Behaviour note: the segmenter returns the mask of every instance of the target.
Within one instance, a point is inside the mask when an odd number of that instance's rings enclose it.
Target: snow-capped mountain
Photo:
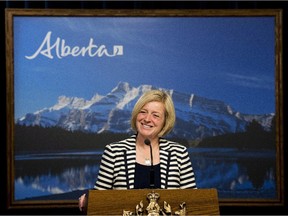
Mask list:
[[[143,92],[155,88],[150,85],[142,85],[136,88],[124,82],[120,82],[110,93],[104,96],[96,94],[90,101],[83,98],[60,96],[57,104],[49,108],[45,108],[36,112],[27,114],[23,117],[16,120],[16,124],[27,125],[39,125],[43,127],[58,126],[71,131],[79,130],[96,133],[100,133],[108,131],[118,133],[131,132],[130,123],[131,112],[136,102]],[[269,130],[274,114],[258,115],[253,115],[243,114],[233,111],[233,109],[222,101],[209,99],[192,94],[184,93],[172,90],[165,89],[172,97],[175,105],[176,115],[176,124],[170,135],[188,139],[201,139],[205,137],[213,136],[227,133],[244,131],[247,124],[254,119],[258,121],[265,129]]]

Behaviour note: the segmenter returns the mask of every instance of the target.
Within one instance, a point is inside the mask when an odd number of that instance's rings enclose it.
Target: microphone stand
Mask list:
[[[146,145],[149,145],[150,149],[151,165],[150,168],[150,187],[151,189],[155,188],[154,179],[154,171],[153,160],[153,156],[152,147],[151,143],[149,139],[145,139],[144,142]]]

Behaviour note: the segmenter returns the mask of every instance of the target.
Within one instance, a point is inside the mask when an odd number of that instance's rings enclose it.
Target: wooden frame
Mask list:
[[[153,19],[160,18],[209,18],[213,19],[226,18],[269,18],[274,20],[274,32],[273,32],[275,52],[274,67],[275,82],[272,87],[275,92],[275,155],[275,161],[273,158],[273,163],[275,163],[275,197],[262,199],[250,197],[239,198],[223,197],[219,196],[220,206],[231,205],[283,205],[284,201],[284,196],[283,157],[283,124],[282,67],[282,11],[277,9],[259,10],[87,10],[67,9],[63,10],[59,9],[43,10],[39,9],[6,9],[6,33],[7,81],[7,126],[7,131],[8,181],[8,205],[13,208],[30,207],[53,207],[57,206],[72,207],[77,206],[77,199],[71,199],[61,198],[54,200],[48,199],[15,199],[15,193],[18,191],[15,188],[15,158],[17,155],[15,149],[15,131],[17,115],[17,106],[22,103],[27,104],[32,101],[18,101],[17,94],[23,90],[14,88],[20,83],[22,87],[26,82],[23,75],[17,72],[18,68],[21,63],[19,59],[15,57],[16,52],[15,50],[19,51],[18,42],[14,40],[16,36],[21,38],[21,32],[15,32],[15,18],[19,20],[28,18],[31,20],[39,18],[56,18],[60,19],[71,18],[123,18],[132,19],[144,17]],[[125,46],[123,51],[123,46],[118,44],[114,44],[114,51],[110,52],[108,47],[100,47],[97,51],[93,53],[94,57],[108,57],[110,55],[119,55],[119,58],[125,54]],[[71,50],[67,55],[55,52],[52,56],[52,50],[42,50],[42,58],[50,59],[54,58],[63,59],[68,55],[76,57],[81,55],[79,48],[70,46]],[[32,53],[26,55],[31,59],[35,58],[36,52],[33,57]],[[51,34],[46,33],[46,40],[49,36],[52,38]],[[75,197],[80,195],[81,191],[76,193]],[[92,55],[88,56],[87,52],[85,58],[92,57]],[[145,74],[139,74],[142,79]],[[26,42],[33,44],[33,40]],[[23,77],[18,78],[19,74]]]

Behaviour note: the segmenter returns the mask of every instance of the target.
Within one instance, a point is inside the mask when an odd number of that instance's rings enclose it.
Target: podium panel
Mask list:
[[[217,190],[213,188],[211,189],[145,189],[123,190],[89,190],[88,196],[87,215],[123,215],[123,211],[133,212],[133,215],[136,215],[136,206],[142,203],[144,211],[143,215],[147,215],[146,209],[151,201],[147,197],[148,194],[159,194],[156,205],[163,209],[164,209],[164,202],[170,206],[172,216],[173,215],[183,213],[183,203],[185,203],[185,215],[220,215]]]

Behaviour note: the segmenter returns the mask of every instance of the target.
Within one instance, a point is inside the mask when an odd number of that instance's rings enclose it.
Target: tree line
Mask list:
[[[65,151],[103,150],[106,144],[122,140],[130,136],[132,134],[122,133],[103,133],[99,134],[80,131],[68,131],[59,127],[50,127],[44,128],[40,126],[26,126],[15,124],[14,145],[14,153],[32,153],[34,152],[41,153]],[[230,147],[237,148],[241,150],[250,149],[275,149],[275,123],[273,123],[270,131],[265,131],[257,121],[252,121],[247,127],[245,132],[237,133],[232,133],[206,138],[199,142],[198,147],[206,147],[221,148]],[[188,141],[182,138],[170,138],[172,140],[189,147]]]
[[[81,131],[68,131],[62,128],[58,127],[46,127],[46,128],[39,126],[25,126],[16,124],[15,127],[15,140],[14,149],[15,153],[35,152],[39,153],[44,152],[71,151],[95,150],[100,149],[104,149],[105,145],[126,138],[129,134],[103,133],[99,134],[93,133],[89,133]]]
[[[246,131],[237,133],[231,133],[213,137],[209,137],[204,139],[200,142],[198,146],[203,147],[223,147],[221,148],[230,147],[237,148],[240,150],[250,150],[257,149],[257,150],[261,149],[265,150],[271,149],[275,149],[276,136],[275,117],[272,122],[272,125],[269,131],[264,130],[260,123],[254,120],[246,127]]]

